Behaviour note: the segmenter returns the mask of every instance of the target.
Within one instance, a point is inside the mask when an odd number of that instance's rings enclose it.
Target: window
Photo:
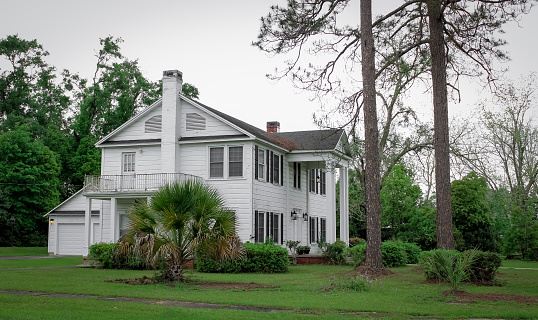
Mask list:
[[[123,173],[134,173],[135,171],[135,153],[133,152],[131,153],[123,153],[123,160],[122,169]]]
[[[222,178],[224,175],[224,148],[222,147],[216,147],[214,148],[210,148],[210,175],[209,173],[210,178]]]
[[[229,147],[228,151],[229,155],[228,154],[229,160],[229,177],[242,177],[243,175],[243,147],[241,146],[236,146],[234,147]]]
[[[265,212],[261,211],[255,211],[254,216],[255,223],[254,224],[254,230],[255,234],[254,237],[256,243],[263,243],[264,241],[264,230],[265,232],[264,223],[264,218]]]
[[[301,188],[301,164],[297,162],[294,162],[293,173],[294,171],[294,188],[302,189]]]
[[[279,155],[275,154],[273,154],[273,181],[275,184],[279,184],[280,170],[280,159]]]
[[[326,193],[326,172],[322,170],[320,170],[320,175],[319,173],[320,181],[320,193],[321,195],[325,195]]]
[[[259,211],[255,211],[254,216],[254,238],[255,242],[259,243],[263,243],[271,237],[276,244],[283,244],[283,214],[279,213]]]
[[[310,169],[309,180],[309,191],[317,193],[317,169]]]
[[[320,221],[320,240],[322,241],[326,241],[327,237],[326,236],[326,220],[325,218],[321,218]]]
[[[121,239],[121,237],[129,232],[129,218],[127,213],[123,212],[121,212],[119,216],[120,222],[120,233],[119,235]]]
[[[259,148],[257,152],[258,165],[257,170],[258,170],[258,174],[257,179],[263,180],[264,179],[265,161],[265,150],[260,148]]]
[[[310,217],[309,220],[309,227],[310,243],[316,243],[317,238],[316,237],[316,218],[314,217]]]

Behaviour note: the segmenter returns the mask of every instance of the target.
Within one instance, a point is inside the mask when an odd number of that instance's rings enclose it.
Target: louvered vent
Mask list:
[[[206,119],[198,114],[196,113],[187,113],[186,116],[186,130],[190,131],[199,130],[205,130],[206,128]]]
[[[152,117],[145,122],[145,133],[152,133],[161,132],[162,130],[162,115],[157,115]]]

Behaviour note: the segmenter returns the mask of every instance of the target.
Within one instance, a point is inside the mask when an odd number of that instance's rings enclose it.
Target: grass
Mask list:
[[[203,289],[194,284],[157,285],[134,286],[104,281],[120,278],[129,278],[154,275],[151,271],[110,270],[94,269],[53,269],[0,271],[0,290],[15,290],[90,295],[98,297],[125,297],[207,302],[228,305],[245,305],[263,307],[289,309],[291,312],[267,313],[255,313],[251,311],[195,309],[166,307],[152,304],[103,301],[98,298],[50,298],[20,295],[0,294],[0,318],[25,319],[74,318],[82,319],[99,317],[103,319],[123,319],[162,318],[166,316],[185,317],[192,319],[237,319],[246,317],[264,319],[341,319],[352,318],[399,319],[433,318],[440,319],[471,318],[534,318],[538,312],[538,304],[524,305],[506,301],[492,302],[478,301],[472,304],[451,304],[453,298],[445,297],[442,292],[450,288],[445,284],[429,284],[424,282],[424,276],[418,267],[405,267],[392,269],[396,274],[371,281],[366,291],[339,290],[333,291],[322,290],[333,283],[345,281],[352,267],[311,265],[290,267],[290,273],[280,274],[204,274],[189,270],[186,276],[195,281],[241,282],[274,285],[276,289],[236,290]],[[465,284],[462,289],[470,292],[483,293],[506,293],[538,296],[538,270],[502,269],[499,279],[506,284],[501,287],[481,287]],[[60,259],[39,259],[34,261],[41,262]]]
[[[519,268],[537,268],[538,270],[538,261],[531,261],[513,260],[503,260],[502,263],[502,267]]]
[[[47,248],[48,247],[0,247],[0,257],[11,256],[44,256],[48,255]]]
[[[0,269],[9,268],[26,268],[45,267],[49,267],[70,266],[79,265],[83,263],[82,257],[74,257],[56,258],[52,258],[44,257],[39,259],[21,260],[0,260]]]

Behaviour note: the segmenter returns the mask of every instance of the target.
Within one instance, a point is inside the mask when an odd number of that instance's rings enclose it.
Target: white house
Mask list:
[[[279,122],[267,122],[267,132],[181,95],[182,73],[176,70],[163,72],[163,95],[161,99],[116,129],[97,143],[95,147],[102,148],[101,175],[86,177],[83,189],[46,214],[49,220],[48,250],[50,254],[75,255],[87,255],[89,245],[100,242],[116,242],[125,230],[126,220],[129,209],[137,198],[149,198],[158,187],[169,182],[184,179],[200,179],[219,190],[225,199],[227,206],[235,210],[238,218],[237,233],[243,241],[262,242],[271,236],[277,244],[284,244],[288,240],[300,240],[302,245],[311,245],[316,250],[316,241],[320,236],[332,243],[336,240],[336,198],[340,196],[340,238],[347,242],[349,237],[348,216],[348,164],[350,153],[346,133],[340,129],[288,132],[279,132]],[[337,175],[342,182],[338,196],[335,188]]]

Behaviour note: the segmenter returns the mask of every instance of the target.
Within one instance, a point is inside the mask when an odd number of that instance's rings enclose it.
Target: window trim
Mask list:
[[[209,179],[223,179],[225,176],[225,168],[224,164],[226,157],[225,152],[226,148],[223,146],[210,146],[208,149],[208,163],[209,161],[208,170],[208,175]],[[212,149],[222,149],[222,160],[217,162],[218,161],[212,162],[211,157],[211,153]],[[218,164],[221,163],[222,165],[222,175],[218,176],[212,176],[211,167],[212,164]]]
[[[136,152],[122,152],[121,161],[121,170],[122,174],[134,174],[136,171]],[[132,156],[131,158],[133,163],[127,164],[127,167],[132,166],[132,170],[126,170],[126,157],[128,156]]]
[[[244,176],[244,149],[242,145],[231,145],[227,146],[228,155],[227,160],[228,158],[228,178],[243,178]],[[231,165],[239,163],[239,161],[232,161],[231,158],[231,154],[230,149],[232,149],[233,148],[241,148],[241,161],[240,159],[241,167],[241,175],[232,175],[231,172]]]

